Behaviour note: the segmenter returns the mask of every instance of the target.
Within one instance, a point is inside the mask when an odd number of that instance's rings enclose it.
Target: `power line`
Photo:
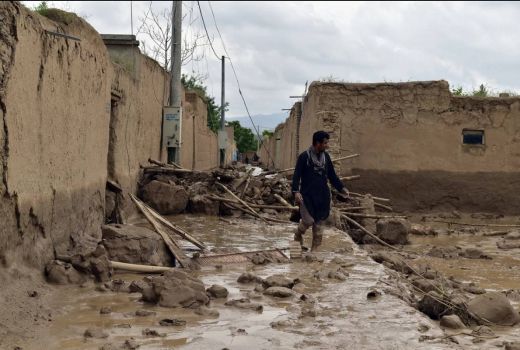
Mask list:
[[[231,66],[238,87],[239,93],[247,113],[253,127],[257,135],[258,139],[261,139],[259,131],[255,125],[250,113],[249,109],[244,96],[242,92],[240,83],[234,66],[231,57],[228,52],[221,34],[217,24],[214,12],[210,1],[207,1],[209,5],[217,32],[220,38],[223,47]],[[261,142],[269,157],[274,165],[274,160],[270,153],[268,148],[265,146],[264,142]],[[199,8],[200,10],[200,3]],[[202,11],[201,14],[202,17]]]
[[[197,3],[201,17],[204,29],[205,29],[206,35],[208,39],[208,41],[215,56],[218,60],[221,60],[221,56],[217,55],[217,54],[213,46],[207,30],[204,18],[202,12],[201,8],[200,3],[198,0]]]

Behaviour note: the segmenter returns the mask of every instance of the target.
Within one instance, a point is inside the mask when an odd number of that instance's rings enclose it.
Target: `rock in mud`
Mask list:
[[[150,277],[149,286],[142,290],[143,301],[156,303],[164,307],[175,307],[196,308],[209,303],[209,297],[207,296],[203,282],[196,278],[191,276],[187,273],[178,269],[173,269],[166,272],[162,276]]]
[[[202,307],[195,309],[194,313],[200,316],[216,318],[217,316],[218,318],[220,314],[219,313],[217,310],[208,308],[209,307],[202,306]]]
[[[499,249],[507,250],[520,248],[520,242],[513,240],[504,240],[506,239],[499,241],[496,244]]]
[[[454,259],[459,257],[461,252],[461,249],[453,247],[438,247],[436,246],[431,248],[431,250],[426,254],[429,256],[439,258],[450,259]]]
[[[148,287],[148,283],[143,280],[139,280],[137,281],[132,281],[129,286],[129,292],[132,293],[136,293],[136,292],[140,293],[142,292],[144,288]]]
[[[112,309],[109,307],[102,307],[100,310],[100,314],[108,314],[112,313]]]
[[[457,315],[446,315],[441,317],[440,324],[441,327],[452,329],[460,329],[465,328],[464,324]]]
[[[466,248],[461,255],[466,258],[471,259],[492,259],[481,250],[476,248]]]
[[[508,342],[504,343],[505,347],[505,350],[520,350],[520,342]]]
[[[125,341],[123,345],[123,349],[128,350],[135,350],[139,348],[141,346],[135,341],[136,340],[132,338],[125,340]]]
[[[520,231],[516,230],[514,231],[512,231],[506,234],[504,237],[505,240],[520,240]]]
[[[302,261],[309,263],[318,262],[320,263],[324,261],[324,259],[312,253],[308,252],[303,254],[302,255]]]
[[[259,277],[252,273],[248,272],[244,272],[238,277],[237,282],[239,283],[243,283],[245,284],[254,282],[258,283],[262,283],[263,281],[263,279]]]
[[[264,291],[264,295],[267,295],[275,297],[284,298],[290,297],[294,295],[295,294],[291,289],[284,287],[269,287]]]
[[[187,191],[182,186],[178,186],[155,180],[149,183],[142,188],[142,199],[149,205],[163,215],[179,214],[185,210],[188,204],[188,199],[189,199]]]
[[[338,268],[329,269],[325,269],[319,270],[314,272],[313,277],[319,280],[331,279],[335,279],[341,281],[345,281],[349,275],[349,273],[340,267],[336,267]]]
[[[517,324],[520,320],[520,317],[518,313],[511,304],[504,294],[496,292],[490,292],[478,296],[469,301],[467,307],[469,312],[477,317],[477,322],[482,322],[486,320],[495,324],[500,325],[509,326]]]
[[[409,240],[408,241],[408,236],[410,232],[411,226],[408,220],[404,219],[381,219],[377,221],[376,228],[377,236],[381,239],[389,244],[407,244]]]
[[[184,326],[186,325],[186,321],[185,320],[175,319],[164,319],[158,322],[162,326],[176,326],[176,327],[180,326]]]
[[[135,316],[141,317],[145,317],[152,316],[156,315],[156,312],[142,309],[135,311]]]
[[[142,331],[142,335],[146,337],[165,337],[166,335],[167,334],[161,333],[158,332],[158,331],[151,329],[147,328]]]
[[[219,214],[220,202],[211,200],[206,197],[207,196],[197,194],[193,196],[189,199],[188,208],[188,212],[196,214],[203,214],[213,216],[218,216]]]
[[[276,275],[270,276],[265,279],[262,284],[264,288],[275,287],[283,287],[291,289],[294,285],[294,280],[286,277],[283,275],[280,274]]]
[[[371,255],[372,259],[378,263],[383,264],[391,269],[402,273],[409,274],[413,272],[411,268],[402,260],[402,258],[395,254],[389,252],[381,251],[382,252],[377,252]]]
[[[105,344],[98,349],[100,350],[120,350],[121,348],[111,343],[107,343],[109,344]]]
[[[173,261],[169,251],[161,237],[157,233],[146,228],[132,225],[124,225],[117,224],[113,225],[106,225],[102,226],[103,242],[110,260],[135,264],[142,264],[160,266],[173,266]]]
[[[379,290],[373,289],[367,293],[367,299],[372,300],[377,298],[381,296],[382,294]]]
[[[63,262],[59,260],[54,260],[46,265],[45,270],[48,282],[61,285],[68,284],[80,284],[86,282],[86,277],[78,272],[71,264]]]
[[[121,279],[114,279],[116,280],[112,280],[111,283],[107,284],[105,284],[111,291],[116,292],[121,292],[126,293],[130,292],[130,285],[125,281]]]
[[[248,309],[253,310],[258,312],[262,312],[264,307],[260,304],[251,302],[250,299],[244,298],[241,299],[237,299],[231,300],[225,303],[226,306],[232,306],[244,309]]]
[[[84,333],[84,337],[87,338],[92,338],[99,339],[108,338],[109,334],[104,331],[103,329],[99,328],[88,328]]]
[[[474,285],[465,285],[464,287],[463,285],[463,290],[466,292],[477,295],[484,294],[486,293],[486,290],[482,288],[478,287]]]
[[[412,281],[412,285],[413,285],[420,290],[426,293],[439,289],[438,284],[435,280],[430,280],[422,278],[418,277],[420,278],[414,278]]]
[[[446,314],[449,310],[447,306],[442,302],[442,298],[437,293],[433,292],[429,292],[422,297],[418,304],[418,309],[422,312],[427,315],[431,318],[437,320],[442,316]]]
[[[415,223],[410,225],[410,234],[414,235],[425,236],[434,236],[438,235],[438,232],[434,229],[428,226],[426,226],[419,224],[415,224]]]
[[[112,276],[113,270],[109,261],[107,253],[105,247],[100,243],[94,250],[88,253],[84,254],[76,254],[71,257],[71,263],[77,270],[86,274],[92,274],[98,282],[105,282],[109,281],[111,276]]]
[[[264,265],[272,262],[272,260],[267,257],[263,254],[257,253],[252,256],[251,261],[254,265]]]
[[[216,298],[227,298],[228,294],[229,294],[227,289],[225,287],[218,285],[213,285],[205,291],[211,296],[209,297]]]

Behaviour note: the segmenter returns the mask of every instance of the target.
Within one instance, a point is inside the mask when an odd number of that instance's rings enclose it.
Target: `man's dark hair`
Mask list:
[[[322,143],[324,140],[325,139],[330,139],[330,135],[327,132],[323,131],[318,131],[314,133],[312,139],[312,144],[315,145],[318,143]]]

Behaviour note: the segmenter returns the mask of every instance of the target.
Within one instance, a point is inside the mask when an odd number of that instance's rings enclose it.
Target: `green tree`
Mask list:
[[[196,92],[205,102],[207,105],[207,116],[208,114],[207,123],[208,127],[215,133],[219,130],[220,126],[221,116],[221,109],[219,105],[215,102],[215,98],[209,96],[207,92],[207,87],[203,83],[201,77],[192,76],[188,76],[182,73],[181,81],[185,89]],[[225,107],[227,112],[228,103],[226,103]]]
[[[462,86],[458,86],[460,87],[454,88],[452,90],[452,94],[455,96],[463,96],[468,95],[463,91],[463,87]]]
[[[234,139],[237,145],[237,148],[239,151],[241,153],[249,151],[256,151],[258,147],[258,140],[250,129],[242,127],[239,121],[233,121],[226,123],[230,126],[233,126],[234,130]]]
[[[35,12],[39,12],[38,13],[43,15],[49,8],[47,2],[48,1],[43,1],[39,3],[34,9]]]
[[[274,134],[274,132],[269,130],[265,130],[262,132],[262,136],[265,138],[272,137]]]
[[[487,97],[491,94],[490,93],[487,87],[483,84],[481,84],[478,90],[474,90],[472,93],[473,96],[478,97]]]

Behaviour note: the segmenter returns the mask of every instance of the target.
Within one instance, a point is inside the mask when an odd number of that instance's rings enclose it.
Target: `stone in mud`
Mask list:
[[[61,285],[68,284],[80,284],[85,282],[86,277],[78,272],[71,264],[63,262],[59,260],[54,260],[46,265],[45,270],[48,282]]]
[[[512,240],[500,240],[502,241],[497,241],[497,243],[496,244],[499,249],[507,250],[520,248],[520,242]]]
[[[238,277],[237,282],[239,283],[243,283],[245,284],[254,282],[261,283],[263,282],[263,279],[259,277],[252,273],[248,272],[244,272]]]
[[[209,303],[209,298],[206,293],[204,285],[199,279],[191,276],[187,273],[178,269],[173,269],[166,272],[161,276],[154,277],[150,278],[149,286],[142,291],[143,300],[147,302],[157,303],[161,306],[166,307],[175,307],[196,308]]]
[[[475,248],[466,248],[462,254],[463,257],[470,259],[492,259],[487,255],[481,250],[476,248]]]
[[[189,200],[188,207],[188,212],[196,214],[203,214],[212,216],[216,216],[219,214],[220,202],[211,200],[203,195],[197,195],[192,196]]]
[[[135,341],[136,340],[132,338],[125,340],[125,341],[123,345],[123,349],[128,350],[135,350],[139,348],[141,346]]]
[[[337,268],[333,269],[326,269],[318,270],[314,272],[313,277],[319,280],[331,279],[335,279],[341,281],[345,281],[349,275],[349,273],[340,267]]]
[[[84,337],[86,338],[90,338],[101,339],[106,338],[110,335],[103,330],[104,329],[98,328],[88,328],[84,333]]]
[[[422,297],[418,304],[418,309],[422,312],[427,315],[431,318],[437,320],[448,311],[448,307],[442,302],[442,298],[437,293],[433,292],[429,292]]]
[[[176,327],[180,326],[184,326],[186,325],[186,321],[185,320],[175,319],[164,319],[158,322],[162,326],[176,326]]]
[[[486,293],[486,290],[473,285],[465,285],[464,287],[463,285],[463,290],[466,292],[477,295],[484,294]]]
[[[431,248],[431,250],[426,254],[429,256],[440,258],[449,259],[459,258],[461,252],[460,248],[450,247],[438,247],[436,246]]]
[[[324,259],[315,255],[315,254],[308,252],[303,254],[302,255],[302,261],[309,263],[317,262],[321,262],[320,263],[324,261]]]
[[[231,300],[225,303],[226,306],[232,306],[244,309],[248,309],[253,310],[258,312],[262,312],[264,307],[260,304],[251,302],[250,299],[244,298],[241,299],[237,299]]]
[[[377,221],[376,228],[377,236],[381,239],[389,244],[408,244],[408,236],[411,228],[408,220],[404,219],[381,219]]]
[[[422,278],[416,278],[412,280],[412,285],[413,285],[417,288],[423,292],[427,293],[431,291],[437,290],[438,287],[436,282],[434,280],[430,280]]]
[[[442,316],[440,322],[440,326],[444,328],[455,329],[460,329],[465,328],[464,324],[457,315],[444,315],[446,316]]]
[[[113,225],[106,225],[102,226],[103,242],[110,260],[127,263],[152,265],[161,266],[173,266],[173,262],[170,252],[161,237],[156,233],[146,228],[132,225],[124,225],[117,224]]]
[[[141,317],[145,317],[152,316],[156,315],[156,312],[142,309],[135,311],[135,316]]]
[[[219,313],[217,310],[208,308],[209,307],[202,306],[202,307],[195,309],[194,313],[200,316],[216,318],[217,317],[219,317]]]
[[[98,349],[100,350],[119,350],[120,348],[115,345],[111,343],[107,343],[109,344],[105,344]]]
[[[432,228],[431,227],[413,223],[413,224],[410,225],[410,234],[414,235],[425,236],[435,236],[439,233]]]
[[[187,192],[182,186],[178,186],[155,180],[149,183],[142,188],[142,199],[154,209],[163,215],[169,215],[181,213],[186,209],[189,197]]]
[[[89,252],[85,254],[82,253],[71,256],[71,263],[77,270],[86,274],[92,274],[98,282],[105,282],[109,281],[112,274],[113,270],[109,261],[105,247],[101,244],[98,244],[94,250]]]
[[[512,231],[506,234],[504,237],[505,240],[520,240],[520,231],[516,230],[514,231]]]
[[[146,337],[165,337],[166,335],[167,334],[161,333],[158,332],[158,331],[151,329],[147,328],[142,331],[142,335]]]
[[[330,263],[338,265],[344,268],[349,268],[355,266],[355,263],[351,262],[344,258],[338,257],[334,257],[330,262]]]
[[[388,252],[380,251],[382,252],[377,252],[371,255],[371,258],[378,263],[384,264],[391,269],[402,273],[409,274],[413,272],[411,268],[396,254]]]
[[[504,294],[496,292],[490,292],[478,296],[469,301],[467,307],[469,312],[478,317],[477,321],[480,322],[488,321],[498,325],[510,326],[516,324],[520,321],[520,317],[517,311],[513,307]]]
[[[116,292],[122,292],[126,293],[130,292],[130,288],[129,290],[130,285],[125,281],[121,279],[114,279],[116,280],[112,280],[111,283],[108,283],[107,286],[111,291]]]
[[[205,291],[213,298],[227,298],[228,294],[229,294],[227,289],[225,287],[218,285],[213,285]]]
[[[505,350],[520,350],[520,342],[506,342],[505,344],[504,342]]]
[[[142,280],[137,280],[139,281],[132,281],[130,285],[129,286],[129,291],[130,293],[134,293],[138,292],[140,293],[142,292],[144,288],[148,287],[148,283]]]
[[[264,295],[267,295],[275,297],[284,298],[290,297],[294,295],[294,293],[291,289],[284,287],[269,287],[264,291]]]
[[[492,329],[490,327],[482,325],[475,328],[471,333],[473,335],[477,336],[490,337],[494,337],[496,336]]]
[[[280,274],[276,275],[270,276],[265,279],[262,284],[264,288],[275,287],[283,287],[291,289],[294,285],[294,280],[286,277],[283,275]]]
[[[100,314],[108,314],[112,313],[112,309],[109,307],[102,307],[100,310]]]
[[[373,289],[367,293],[367,299],[372,300],[377,298],[381,296],[382,294],[379,290]]]
[[[271,259],[268,258],[264,255],[259,253],[252,255],[251,262],[255,265],[264,265],[268,263],[272,262]]]

